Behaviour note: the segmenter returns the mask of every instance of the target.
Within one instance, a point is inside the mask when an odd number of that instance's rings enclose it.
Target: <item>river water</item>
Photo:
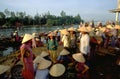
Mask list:
[[[59,28],[59,29],[63,29],[65,27],[65,28],[69,28],[70,26],[52,26],[48,27],[34,26],[23,26],[25,27],[21,27],[23,28],[19,30],[20,29],[17,30],[20,36],[20,34],[28,33],[30,33],[39,32],[37,33],[44,32],[53,31]],[[13,29],[1,29],[0,31],[0,35],[9,36],[10,36],[11,32],[16,31]],[[78,25],[74,25],[73,27],[78,28]]]
[[[46,32],[53,31],[59,28],[59,29],[63,29],[65,27],[65,28],[69,28],[70,26],[58,26],[46,27],[32,26],[25,26],[21,29],[17,30],[19,35],[25,34],[26,33],[30,33],[31,34],[35,32],[39,33],[42,32]],[[12,29],[0,29],[0,37],[3,36],[8,37],[12,34],[10,33],[15,31],[16,30]],[[13,52],[13,48],[12,47],[8,47],[8,48],[5,49],[7,50],[0,51],[0,56],[4,56],[9,54]],[[74,25],[73,27],[78,28],[78,25]]]

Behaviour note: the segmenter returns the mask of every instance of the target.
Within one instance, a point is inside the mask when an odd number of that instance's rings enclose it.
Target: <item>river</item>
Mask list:
[[[33,34],[31,33],[38,32],[36,33],[44,32],[53,31],[59,28],[59,29],[63,29],[65,27],[65,28],[69,28],[70,26],[56,26],[46,27],[32,26],[24,26],[22,29],[18,30],[17,30],[19,35],[27,33]],[[12,31],[13,32],[16,30],[12,29],[0,29],[0,38],[2,36],[9,37]],[[9,54],[13,52],[13,48],[12,47],[8,47],[8,48],[5,49],[7,50],[0,51],[0,56],[4,56]],[[74,25],[73,27],[78,28],[78,25]]]
[[[19,34],[29,33],[38,32],[38,33],[42,32],[46,32],[55,30],[59,28],[60,29],[62,29],[64,27],[69,28],[71,26],[52,26],[48,27],[34,26],[26,26],[22,27],[22,29],[18,30],[17,30]],[[9,36],[10,36],[11,32],[16,31],[13,29],[0,29],[0,35]],[[74,25],[73,27],[78,28],[78,25]]]

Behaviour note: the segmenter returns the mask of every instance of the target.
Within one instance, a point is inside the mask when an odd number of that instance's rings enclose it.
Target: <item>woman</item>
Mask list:
[[[84,26],[82,26],[82,27],[78,29],[81,33],[80,44],[80,52],[82,53],[86,60],[87,60],[89,55],[90,55],[90,37],[88,33],[89,32],[87,28]]]
[[[49,75],[49,67],[51,66],[52,62],[43,58],[43,57],[40,56],[42,55],[38,56],[37,56],[34,61],[35,71],[36,69],[35,79],[48,79]]]
[[[77,44],[76,43],[77,39],[76,38],[76,32],[74,28],[73,27],[69,27],[71,28],[68,28],[68,30],[70,34],[70,50],[71,54],[75,53],[76,51]]]
[[[32,46],[32,42],[33,36],[30,34],[25,34],[23,40],[22,39],[22,44],[20,48],[21,53],[20,51],[21,55],[21,60],[23,64],[23,67],[22,74],[24,78],[25,79],[34,79],[34,73],[33,60],[33,53],[31,48]]]
[[[71,75],[72,72],[72,74],[75,73],[73,69],[74,69],[74,61],[72,60],[74,60],[70,54],[71,53],[64,48],[60,53],[60,54],[57,59],[57,63],[63,64],[65,66],[66,70],[64,74],[64,77],[65,75],[67,79],[70,79],[68,78],[72,79],[73,77],[73,75]],[[69,73],[70,73],[70,74],[69,74]]]
[[[70,43],[69,32],[68,33],[67,29],[63,29],[61,32],[62,35],[63,33],[63,36],[61,40],[63,43],[63,47],[69,51],[70,51]]]
[[[68,51],[64,48],[60,53],[60,54],[57,59],[57,63],[61,63],[62,64],[67,68],[68,68],[68,65],[72,63],[73,63],[73,58],[71,56],[69,51]]]
[[[47,43],[47,48],[50,54],[51,61],[54,63],[56,63],[57,56],[57,52],[56,51],[58,46],[57,39],[56,41],[54,33],[51,33],[47,36],[49,37]]]
[[[78,79],[89,79],[89,75],[88,72],[89,68],[85,63],[85,59],[83,55],[84,54],[78,53],[72,55],[73,57],[77,62],[77,63],[75,67],[75,68],[77,72],[76,74],[77,78]]]

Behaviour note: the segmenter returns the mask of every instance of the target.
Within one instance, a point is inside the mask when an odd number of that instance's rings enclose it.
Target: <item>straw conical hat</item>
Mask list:
[[[68,31],[74,31],[76,30],[72,27],[68,28]]]
[[[52,63],[52,62],[43,58],[41,58],[38,65],[37,69],[45,69],[49,67]]]
[[[72,57],[77,61],[81,63],[84,63],[85,61],[85,59],[83,55],[81,54],[83,53],[75,53],[77,54],[73,54]]]
[[[120,35],[117,37],[120,38]]]
[[[38,33],[32,33],[33,37],[39,37]]]
[[[113,29],[112,25],[107,25],[106,27],[110,29]]]
[[[120,29],[120,26],[119,25],[115,25],[114,29],[115,28],[116,29]]]
[[[99,31],[99,28],[95,28],[95,31]]]
[[[83,26],[79,28],[78,31],[80,31],[89,32],[87,28],[88,27]]]
[[[42,57],[48,56],[49,55],[46,51],[42,51],[40,55]]]
[[[45,59],[39,55],[39,56],[36,57],[33,62],[34,63],[38,64],[38,69],[45,69],[49,67],[52,63],[51,61]]]
[[[11,68],[9,67],[11,66],[0,65],[0,74],[2,74]]]
[[[106,28],[107,27],[104,27],[100,28],[100,30],[101,32],[105,32]]]
[[[35,38],[36,41],[40,41],[40,39],[39,38]]]
[[[54,64],[50,69],[49,74],[50,72],[50,75],[54,77],[58,77],[64,74],[65,70],[65,66],[62,64]]]
[[[63,29],[62,31],[61,29],[61,34],[68,35],[70,33],[66,30],[68,29]]]
[[[33,63],[37,63],[35,64],[39,63],[42,57],[39,55],[34,59]]]
[[[23,38],[22,43],[24,43],[32,39],[33,38],[35,38],[30,34],[25,34]]]
[[[93,30],[91,26],[88,26],[87,28],[89,32],[93,31]]]
[[[52,32],[47,35],[49,36],[54,36],[56,35]]]
[[[65,49],[63,49],[60,53],[60,55],[67,55],[71,53]]]

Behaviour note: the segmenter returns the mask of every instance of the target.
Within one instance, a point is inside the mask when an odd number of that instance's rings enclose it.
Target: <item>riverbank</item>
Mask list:
[[[0,58],[0,64],[3,65],[11,65],[13,60],[17,57],[20,52],[19,50],[18,50],[14,52],[9,55],[1,57]],[[47,51],[47,50],[46,46],[42,46],[44,47],[40,47],[34,48],[32,49],[34,54],[36,55],[34,56],[36,56],[40,55],[42,51]],[[59,46],[57,52],[60,53],[58,52],[62,51],[63,47],[61,46]]]

